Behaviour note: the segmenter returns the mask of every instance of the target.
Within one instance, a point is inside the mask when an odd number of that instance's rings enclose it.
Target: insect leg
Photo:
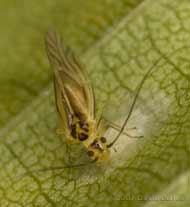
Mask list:
[[[121,129],[122,128],[114,123],[110,122],[108,124],[110,125],[108,126],[120,132]],[[123,132],[121,133],[131,138],[142,138],[145,136],[140,135],[142,136],[133,136],[125,132]]]
[[[108,120],[103,117],[103,119],[109,124],[110,128],[111,126],[121,129],[121,127],[113,122],[112,122]],[[129,130],[135,130],[138,128],[136,127],[132,127],[128,128],[125,129]]]

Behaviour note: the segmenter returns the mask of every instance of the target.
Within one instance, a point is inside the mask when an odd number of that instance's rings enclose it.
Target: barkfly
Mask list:
[[[61,121],[61,127],[63,132],[67,138],[69,142],[73,143],[76,142],[82,143],[86,149],[88,155],[92,158],[92,162],[100,162],[104,160],[108,160],[110,152],[109,148],[112,147],[119,138],[122,133],[124,133],[124,130],[132,112],[141,89],[147,77],[153,68],[153,65],[144,76],[139,85],[137,89],[136,94],[133,101],[128,114],[122,126],[120,127],[108,124],[107,122],[106,126],[107,130],[110,127],[114,128],[119,132],[115,138],[111,143],[107,143],[106,139],[102,133],[102,129],[106,125],[101,123],[103,123],[102,117],[98,118],[95,113],[95,99],[93,89],[88,78],[87,74],[85,69],[78,59],[72,51],[72,50],[62,45],[60,38],[56,32],[51,31],[47,33],[45,40],[47,54],[51,65],[53,69],[56,107]]]
[[[99,132],[101,126],[96,119],[95,114],[95,99],[93,90],[85,70],[71,49],[65,47],[61,45],[61,40],[57,33],[53,32],[48,32],[45,40],[47,53],[50,63],[53,68],[54,74],[54,82],[55,96],[56,106],[61,122],[61,127],[63,132],[67,138],[69,143],[81,142],[87,150],[88,155],[94,160],[99,161],[105,160],[109,158],[109,150],[106,142],[106,138],[102,136]]]

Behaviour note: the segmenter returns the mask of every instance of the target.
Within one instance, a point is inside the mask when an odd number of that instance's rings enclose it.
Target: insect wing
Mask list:
[[[62,94],[58,84],[54,76],[54,83],[55,97],[56,107],[58,112],[60,116],[61,122],[61,127],[66,131],[68,131],[69,127],[68,119],[67,115],[66,110],[68,110],[65,102],[64,101],[63,97],[62,99]]]
[[[57,92],[62,94],[58,96],[59,100],[57,103],[57,107],[60,108],[60,101],[62,99],[63,105],[67,107],[64,109],[67,116],[74,114],[80,115],[82,119],[93,119],[94,117],[95,106],[94,101],[94,96],[93,91],[84,69],[83,68],[79,61],[73,53],[69,48],[62,47],[60,37],[54,32],[48,32],[46,38],[46,46],[47,52],[51,65],[53,66],[56,85],[55,87]]]

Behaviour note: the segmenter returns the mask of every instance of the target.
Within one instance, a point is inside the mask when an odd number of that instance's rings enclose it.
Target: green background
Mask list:
[[[7,206],[127,206],[188,206],[190,189],[189,185],[190,155],[190,114],[189,110],[190,100],[190,4],[189,0],[162,0],[154,1],[150,0],[88,1],[77,0],[73,1],[66,0],[49,1],[4,1],[0,3],[1,24],[0,52],[0,152],[0,206]],[[123,136],[114,147],[117,151],[112,150],[110,162],[102,166],[87,166],[83,168],[37,173],[33,171],[45,167],[63,165],[68,162],[68,148],[63,137],[58,137],[55,132],[58,122],[54,104],[52,80],[52,72],[49,66],[44,47],[44,35],[49,28],[55,28],[62,36],[66,44],[72,47],[81,58],[86,66],[96,94],[98,107],[106,103],[105,115],[113,121],[118,120],[127,112],[134,96],[135,89],[147,70],[160,58],[158,63],[144,85],[129,124],[138,128],[135,133],[144,135],[144,139],[131,139]],[[85,159],[85,151],[77,146],[70,146],[71,158],[76,162]],[[109,138],[113,138],[114,132],[110,131]]]

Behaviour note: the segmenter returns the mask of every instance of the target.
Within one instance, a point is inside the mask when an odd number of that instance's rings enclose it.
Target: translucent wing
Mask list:
[[[66,110],[68,110],[66,106],[66,103],[64,103],[64,99],[62,98],[62,94],[57,81],[56,80],[54,76],[54,85],[55,95],[56,107],[61,119],[61,126],[64,130],[66,132],[69,128],[68,118],[67,115],[69,113],[66,113]]]
[[[89,119],[94,119],[95,113],[94,115],[95,107],[94,100],[94,96],[92,88],[85,72],[82,66],[79,61],[73,53],[69,48],[62,47],[60,37],[54,32],[48,32],[46,36],[46,47],[49,60],[54,69],[55,85],[57,103],[57,107],[59,112],[65,121],[66,117],[69,119],[69,115],[76,115],[82,119],[86,120]]]

